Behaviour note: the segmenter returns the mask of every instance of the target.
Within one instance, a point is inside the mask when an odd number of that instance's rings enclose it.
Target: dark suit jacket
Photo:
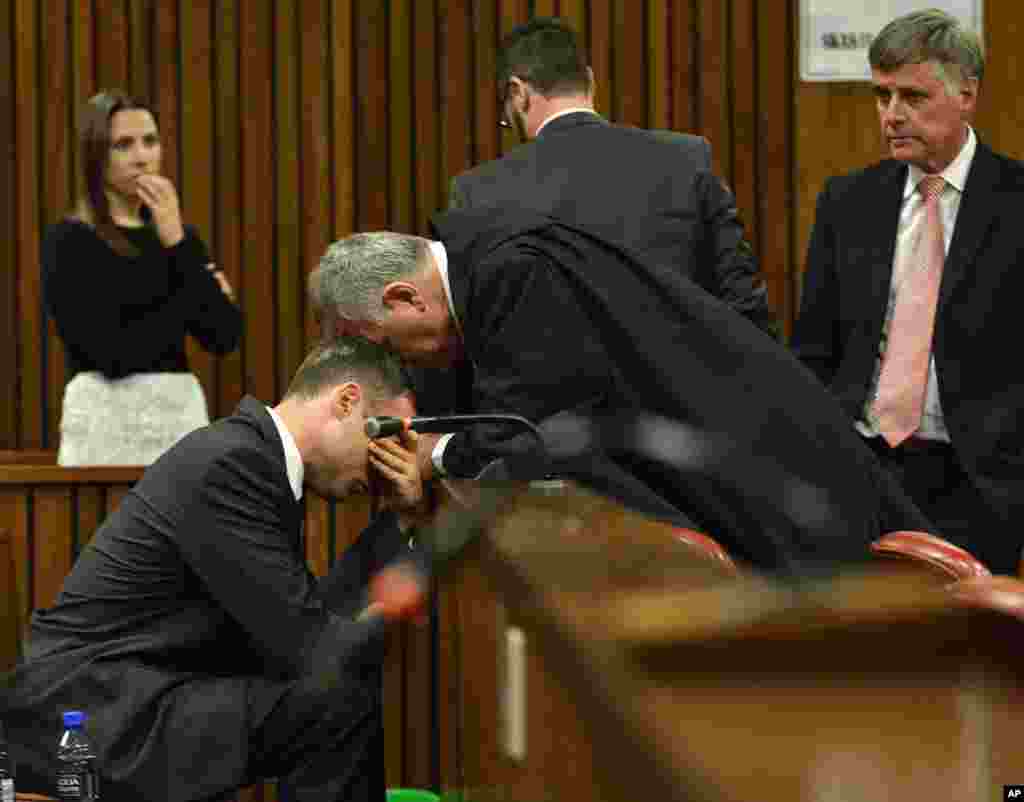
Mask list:
[[[1001,156],[979,142],[964,191],[942,279],[933,343],[941,406],[956,455],[995,511],[1009,522],[1024,522],[1024,361],[1013,356],[1024,289],[1024,230],[1020,219],[1024,201],[1024,164]],[[808,254],[800,316],[792,342],[797,354],[834,392],[852,419],[861,419],[875,366],[889,293],[900,205],[908,168],[899,162],[889,160],[849,175],[830,179],[820,195]]]
[[[650,415],[676,423],[655,442],[624,436],[623,441],[550,465],[554,472],[574,477],[642,512],[698,528],[721,540],[731,553],[763,570],[787,576],[804,575],[868,557],[867,544],[888,530],[931,528],[861,442],[831,395],[787,350],[663,262],[641,262],[587,231],[529,213],[505,213],[497,223],[486,208],[454,211],[434,219],[435,233],[447,248],[450,283],[468,357],[474,365],[473,399],[462,411],[518,413],[550,427],[561,413],[576,411],[595,417]],[[446,448],[443,465],[454,476],[473,476],[492,458],[523,459],[526,439],[483,428],[454,435]],[[656,450],[675,442],[667,462]]]
[[[671,266],[775,336],[775,321],[767,303],[767,292],[749,245],[744,238],[733,196],[712,173],[710,144],[702,137],[666,131],[651,131],[610,124],[597,114],[571,113],[549,122],[536,139],[497,159],[471,169],[452,180],[450,201],[452,208],[476,208],[484,206],[522,207],[591,231],[597,236],[633,251],[642,261],[659,261]]]
[[[296,678],[324,663],[353,630],[350,616],[360,605],[368,578],[401,548],[402,538],[392,515],[381,516],[322,581],[317,581],[306,567],[300,533],[303,509],[288,486],[282,442],[265,407],[247,396],[234,414],[186,437],[150,467],[80,554],[54,606],[33,615],[26,657],[1,708],[19,771],[19,788],[49,792],[62,710],[83,709],[105,780],[104,799],[141,798],[170,801],[206,798],[247,781],[249,715],[266,714]],[[370,671],[365,686],[367,712],[379,711],[378,687]]]

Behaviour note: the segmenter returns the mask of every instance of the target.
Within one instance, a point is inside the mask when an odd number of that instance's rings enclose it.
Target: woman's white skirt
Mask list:
[[[108,379],[98,372],[82,372],[73,377],[65,388],[60,427],[61,433],[57,464],[64,466],[117,465],[149,465],[187,433],[209,423],[206,400],[198,379],[192,373],[141,373],[114,380]]]

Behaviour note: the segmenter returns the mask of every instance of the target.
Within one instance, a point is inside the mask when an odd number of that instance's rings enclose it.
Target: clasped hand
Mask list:
[[[137,177],[136,182],[139,197],[150,210],[154,227],[162,244],[169,248],[184,239],[184,229],[181,217],[178,194],[172,182],[166,177],[155,174],[144,174]]]
[[[400,441],[393,438],[373,439],[368,442],[369,462],[374,475],[373,487],[378,493],[381,508],[396,510],[404,523],[410,524],[427,513],[423,484],[417,461],[417,447],[418,433],[408,430],[401,433]]]

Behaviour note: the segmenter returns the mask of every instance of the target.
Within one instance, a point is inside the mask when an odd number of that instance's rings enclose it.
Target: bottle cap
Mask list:
[[[77,727],[81,727],[84,722],[86,717],[84,713],[79,711],[68,711],[63,713],[63,723],[66,728]]]

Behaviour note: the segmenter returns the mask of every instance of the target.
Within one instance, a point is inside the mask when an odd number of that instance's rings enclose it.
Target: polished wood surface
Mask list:
[[[720,579],[700,574],[706,565],[692,564],[649,541],[644,526],[578,528],[596,504],[589,498],[554,499],[525,492],[502,515],[478,551],[481,570],[490,578],[510,617],[523,624],[530,649],[540,655],[551,687],[559,687],[575,709],[594,761],[594,785],[585,798],[571,794],[579,779],[569,772],[578,743],[551,746],[541,739],[536,746],[570,756],[560,763],[548,753],[539,759],[550,776],[532,780],[532,789],[548,789],[545,799],[784,800],[788,801],[932,799],[954,802],[1001,799],[1002,784],[1016,782],[1024,772],[1024,754],[1014,733],[1023,720],[1020,621],[1002,613],[956,605],[946,589],[929,577],[867,571],[796,589],[750,579]],[[526,781],[497,771],[490,798],[528,798]],[[606,560],[592,558],[599,548]]]

